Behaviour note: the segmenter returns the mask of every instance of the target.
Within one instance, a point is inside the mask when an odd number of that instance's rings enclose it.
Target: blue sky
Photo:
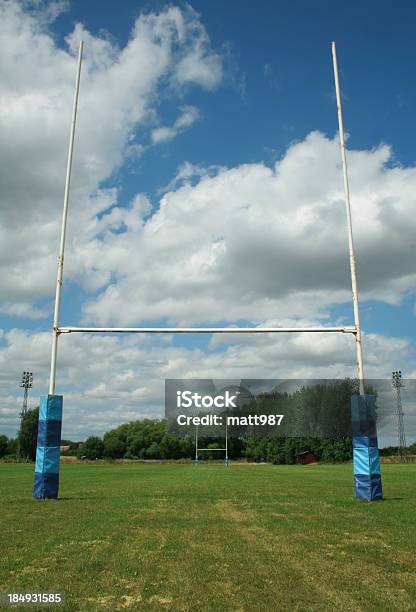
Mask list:
[[[190,101],[203,109],[203,120],[190,131],[161,151],[157,150],[144,158],[137,176],[145,191],[153,192],[169,182],[181,160],[188,159],[195,163],[233,165],[261,160],[272,161],[282,155],[291,140],[301,138],[314,128],[331,135],[338,129],[334,107],[332,64],[329,42],[337,40],[345,109],[346,126],[350,134],[349,147],[368,148],[386,142],[392,146],[397,161],[405,164],[414,163],[415,157],[411,126],[414,112],[415,84],[411,77],[415,50],[414,31],[415,7],[410,3],[403,3],[399,12],[393,2],[361,3],[318,2],[272,3],[268,1],[231,2],[193,2],[192,6],[199,12],[215,48],[223,49],[227,57],[230,77],[215,96],[198,90],[190,92]],[[74,21],[82,21],[93,33],[105,29],[122,45],[128,41],[133,20],[141,11],[164,7],[164,3],[123,1],[116,7],[112,2],[71,2],[71,9],[57,20],[55,30],[63,37],[72,29]],[[128,178],[122,185],[129,190]],[[215,135],[221,132],[221,142]]]
[[[254,2],[224,2],[192,1],[191,6],[199,12],[215,48],[227,48],[235,82],[221,88],[220,96],[206,96],[194,91],[192,100],[206,108],[205,120],[195,127],[196,132],[185,135],[169,154],[205,163],[233,165],[265,158],[265,149],[276,150],[278,155],[282,154],[291,138],[302,138],[313,128],[332,135],[337,127],[333,104],[333,83],[330,41],[337,40],[347,127],[351,135],[349,144],[354,148],[377,146],[381,142],[391,143],[398,161],[407,164],[415,161],[412,133],[409,127],[412,123],[416,84],[411,78],[415,51],[414,28],[416,10],[412,2],[402,2],[399,11],[395,2],[310,2],[306,0],[292,3],[261,1]],[[71,2],[71,10],[60,17],[55,28],[62,35],[70,30],[74,21],[82,21],[93,33],[105,28],[122,45],[128,40],[132,22],[141,10],[153,10],[167,5],[161,2],[141,2],[125,0],[116,7],[112,2]],[[162,163],[158,155],[157,165],[168,181],[175,169],[175,160],[170,168]],[[155,179],[151,187],[159,187],[160,175],[154,172],[156,164],[150,159],[147,169]],[[214,135],[219,129],[224,136],[220,146]],[[271,73],[264,74],[266,64]],[[244,83],[244,96],[239,92]]]
[[[48,344],[58,235],[77,41],[83,36],[85,49],[75,150],[74,175],[61,323],[74,325],[82,321],[116,325],[168,323],[176,324],[293,322],[352,323],[345,220],[337,152],[337,122],[330,43],[336,39],[351,170],[351,192],[367,357],[372,377],[388,377],[392,369],[401,369],[411,378],[415,373],[415,272],[411,257],[415,250],[413,184],[416,188],[413,126],[416,95],[413,68],[416,45],[414,34],[415,7],[407,1],[399,9],[391,2],[220,2],[162,3],[125,0],[121,3],[75,0],[69,3],[3,3],[3,36],[17,42],[18,27],[26,33],[6,60],[3,80],[16,116],[17,146],[5,127],[4,152],[9,162],[4,175],[24,173],[22,153],[41,143],[33,202],[22,203],[17,187],[7,188],[4,226],[18,233],[14,210],[30,210],[27,232],[31,252],[12,269],[16,277],[2,287],[1,342],[4,363],[10,364],[2,382],[5,430],[15,427],[14,408],[20,401],[13,382],[22,369],[35,368],[36,394],[46,392]],[[62,357],[61,384],[76,410],[83,412],[87,397],[94,395],[103,413],[117,412],[98,424],[94,432],[126,419],[160,412],[160,393],[156,390],[168,364],[181,376],[218,375],[218,370],[247,377],[247,357],[241,355],[241,344],[191,336],[155,342],[147,349],[161,367],[148,386],[142,382],[135,388],[139,403],[125,400],[128,387],[121,386],[110,406],[97,375],[77,385],[75,341]],[[354,350],[343,362],[344,340],[324,340],[317,351],[305,337],[303,358],[299,356],[296,338],[273,344],[276,363],[286,375],[353,375]],[[128,59],[122,49],[147,37],[166,63],[163,68],[152,66],[153,58],[143,58]],[[266,377],[269,358],[264,343],[244,349],[258,351],[263,365],[249,375]],[[42,348],[32,366],[24,364],[24,340]],[[115,373],[120,381],[140,370],[140,363],[135,361]],[[91,432],[86,420],[77,428],[75,416],[69,433],[80,436]],[[13,262],[19,259],[21,250],[17,240],[7,253]],[[30,98],[31,111],[22,122],[17,111]],[[113,370],[107,353],[101,376],[107,380]],[[87,352],[106,340],[80,340]],[[122,354],[126,343],[143,341],[121,339],[113,350]],[[171,32],[183,26],[187,32],[183,41]],[[47,126],[38,134],[33,127],[37,124]],[[180,63],[186,57],[188,74]],[[34,49],[41,49],[36,63]]]

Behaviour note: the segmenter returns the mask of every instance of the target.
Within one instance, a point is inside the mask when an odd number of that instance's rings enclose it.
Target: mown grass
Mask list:
[[[32,501],[33,466],[1,464],[0,471],[2,506],[0,540],[1,560],[0,591],[65,591],[67,610],[97,610],[104,609],[238,611],[311,610],[416,610],[415,560],[416,556],[416,465],[383,465],[384,501],[370,504],[352,500],[352,465],[283,466],[217,465],[62,465],[60,501]]]

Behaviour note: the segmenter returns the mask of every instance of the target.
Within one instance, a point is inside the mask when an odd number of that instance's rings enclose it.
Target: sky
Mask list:
[[[399,12],[393,2],[297,2],[241,1],[147,2],[0,0],[0,324],[0,432],[15,435],[23,395],[18,387],[22,370],[34,371],[34,382],[28,405],[35,406],[48,389],[53,303],[77,49],[82,38],[84,48],[72,178],[60,325],[119,326],[171,326],[238,325],[261,326],[353,325],[346,223],[330,43],[336,39],[343,101],[362,323],[365,376],[386,379],[398,368],[408,380],[416,378],[416,214],[416,154],[414,148],[416,81],[412,78],[416,48],[414,3],[402,2]],[[80,440],[130,420],[163,415],[165,378],[339,378],[356,375],[353,337],[335,334],[109,336],[73,335],[60,336],[56,391],[64,395],[63,437]],[[416,406],[409,402],[409,423]]]

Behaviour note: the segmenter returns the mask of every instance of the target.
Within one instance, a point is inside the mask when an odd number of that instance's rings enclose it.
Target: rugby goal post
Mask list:
[[[53,321],[49,392],[47,396],[42,396],[40,403],[39,428],[35,473],[34,498],[58,498],[61,429],[63,396],[55,394],[58,341],[60,334],[79,333],[132,333],[151,334],[168,333],[172,334],[189,333],[229,334],[260,333],[345,333],[352,334],[355,340],[359,393],[365,403],[364,386],[364,376],[358,289],[354,246],[344,130],[335,41],[331,43],[338,117],[340,148],[346,210],[354,319],[354,326],[319,327],[315,326],[305,327],[87,327],[60,326],[60,310],[69,198],[76,122],[82,61],[83,41],[79,44],[67,164],[57,274]]]
[[[204,452],[209,451],[209,452],[214,451],[225,451],[224,459],[224,463],[227,468],[229,466],[228,445],[228,426],[226,422],[225,427],[225,447],[216,448],[212,448],[208,447],[207,448],[199,447],[198,444],[199,439],[198,432],[198,425],[196,425],[195,434],[195,457],[194,462],[197,466],[200,462],[200,458],[199,453],[200,451]]]

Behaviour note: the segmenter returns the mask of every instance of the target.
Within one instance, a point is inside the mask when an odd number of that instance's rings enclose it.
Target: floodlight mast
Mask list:
[[[33,387],[33,372],[24,371],[21,378],[21,382],[19,386],[24,389],[23,405],[21,415],[22,418],[26,414],[27,410],[28,390]]]
[[[59,254],[58,261],[57,280],[56,287],[53,324],[53,331],[50,375],[49,394],[53,395],[55,391],[56,369],[59,319],[61,296],[61,291],[63,279],[63,274],[64,256],[66,233],[71,176],[74,141],[77,111],[81,69],[83,45],[83,41],[81,40],[79,46],[74,97],[73,103],[71,127],[68,153],[64,200]]]
[[[354,319],[356,330],[355,338],[356,344],[357,368],[360,395],[364,395],[364,376],[360,318],[358,289],[356,269],[356,263],[352,227],[352,221],[350,201],[345,141],[342,110],[339,79],[335,40],[332,43],[332,51],[335,85],[339,127],[340,149],[343,173],[343,177],[347,218],[350,263],[354,315]]]

